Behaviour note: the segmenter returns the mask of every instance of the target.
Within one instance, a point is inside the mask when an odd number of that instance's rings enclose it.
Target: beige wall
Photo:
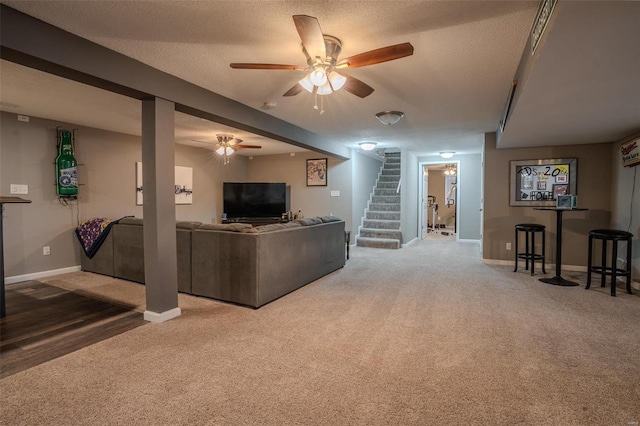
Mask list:
[[[505,243],[514,241],[514,227],[517,223],[530,222],[540,223],[547,227],[547,242],[546,253],[551,264],[555,260],[556,215],[552,212],[533,210],[533,207],[509,207],[509,198],[510,160],[516,160],[563,158],[578,158],[577,192],[579,207],[589,208],[587,212],[569,212],[564,214],[563,229],[563,265],[587,265],[587,247],[589,230],[609,227],[611,222],[611,197],[612,179],[611,160],[612,152],[610,143],[551,147],[511,149],[496,149],[495,133],[487,133],[485,137],[485,156],[483,248],[483,259],[512,260],[514,256],[514,251],[506,251]]]
[[[636,281],[640,281],[640,164],[633,167],[622,167],[621,162],[621,153],[620,146],[624,143],[640,136],[640,134],[639,133],[612,144],[612,169],[613,189],[611,193],[612,201],[612,227],[622,230],[630,232],[634,235],[632,246],[632,275]]]
[[[288,154],[268,156],[255,156],[249,163],[247,180],[254,182],[284,182],[291,187],[291,208],[295,213],[300,209],[305,217],[318,216],[332,214],[345,220],[345,229],[352,230],[352,214],[351,210],[352,200],[352,185],[351,162],[346,160],[341,160],[312,152],[303,152],[292,156]],[[328,158],[327,186],[306,187],[306,159]],[[339,191],[340,196],[332,197],[331,191]]]
[[[6,205],[4,219],[5,275],[9,277],[76,266],[80,264],[80,248],[73,230],[81,221],[94,217],[120,218],[127,215],[142,216],[142,206],[136,206],[135,189],[135,163],[141,160],[141,141],[138,137],[31,117],[30,123],[18,122],[15,114],[2,113],[0,140],[0,194],[10,195],[10,184],[25,184],[29,186],[29,194],[21,197],[32,200],[31,204]],[[178,166],[192,167],[194,183],[193,205],[176,205],[176,219],[181,220],[193,220],[210,223],[222,214],[222,181],[245,181],[249,161],[243,156],[232,157],[230,164],[225,165],[209,150],[176,145],[175,161]],[[59,202],[55,190],[56,126],[77,130],[75,148],[80,184],[79,201],[65,206]],[[51,256],[42,255],[42,246],[51,246]]]

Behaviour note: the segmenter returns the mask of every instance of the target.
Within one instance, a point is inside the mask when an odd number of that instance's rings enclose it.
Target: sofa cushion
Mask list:
[[[142,218],[130,217],[127,217],[120,219],[119,224],[128,225],[137,225],[142,226],[143,224],[143,220]]]
[[[286,223],[281,223],[262,225],[243,230],[242,232],[247,233],[259,233],[270,232],[285,229],[297,227],[301,227],[302,225],[296,222],[288,222]]]
[[[194,221],[177,221],[176,224],[176,228],[179,229],[192,230],[196,229],[202,225],[202,222]]]
[[[204,224],[199,227],[199,229],[210,230],[219,230],[237,232],[241,232],[247,229],[252,228],[252,225],[247,223],[232,223],[228,224]]]
[[[340,221],[342,220],[338,217],[331,215],[328,215],[324,216],[320,216],[319,219],[324,223],[326,223]]]
[[[323,223],[321,219],[316,217],[314,218],[308,218],[296,219],[294,222],[300,223],[302,226],[306,226],[319,224]]]

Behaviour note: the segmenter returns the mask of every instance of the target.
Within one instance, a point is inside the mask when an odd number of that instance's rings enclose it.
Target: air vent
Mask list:
[[[543,0],[541,4],[534,23],[531,33],[531,38],[532,56],[543,34],[552,13],[557,2],[557,0]]]

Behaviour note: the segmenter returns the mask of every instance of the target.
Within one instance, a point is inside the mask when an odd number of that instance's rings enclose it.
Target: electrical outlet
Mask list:
[[[50,255],[50,246],[44,246],[43,249],[43,255],[47,256]]]
[[[508,251],[512,249],[511,243],[509,242],[507,242],[506,245],[506,250],[508,250]]]

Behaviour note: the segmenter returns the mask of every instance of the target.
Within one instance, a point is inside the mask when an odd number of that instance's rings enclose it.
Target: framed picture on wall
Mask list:
[[[557,197],[561,195],[577,195],[577,158],[557,158],[559,159],[515,160],[510,162],[510,206],[555,206]]]
[[[327,186],[327,174],[328,170],[327,165],[327,158],[320,159],[308,159],[306,162],[306,168],[307,186]]]

